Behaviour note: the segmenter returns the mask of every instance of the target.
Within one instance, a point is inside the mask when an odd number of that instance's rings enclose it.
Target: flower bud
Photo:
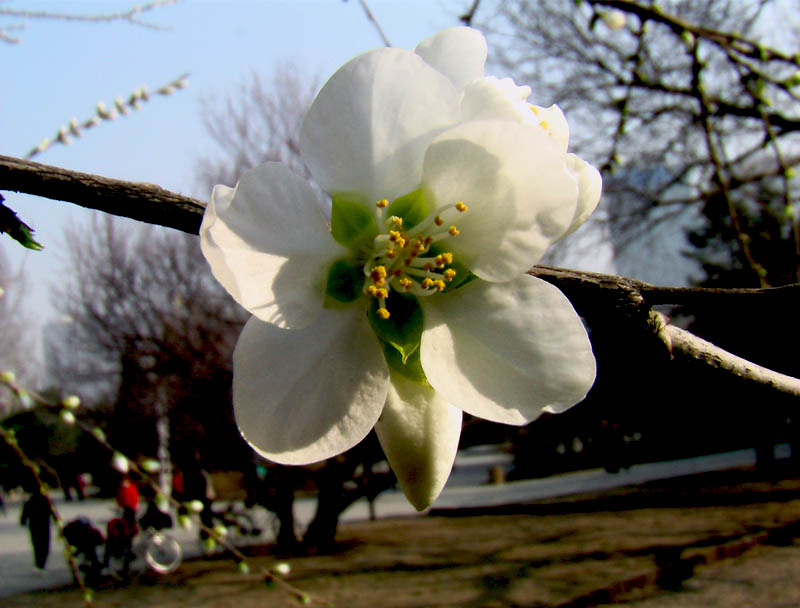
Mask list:
[[[112,457],[111,466],[120,473],[125,474],[129,472],[129,463],[127,458],[122,454],[118,452],[115,452]]]
[[[92,432],[93,436],[98,440],[102,442],[106,442],[106,437],[104,432],[103,431],[103,430],[98,427],[93,427]]]
[[[5,370],[0,375],[0,380],[4,383],[10,384],[16,382],[16,377],[14,372],[10,370]]]
[[[250,569],[249,564],[245,561],[240,561],[237,566],[239,573],[240,573],[245,575],[250,573]]]
[[[68,395],[62,399],[62,405],[69,410],[73,410],[77,409],[80,405],[80,398],[75,395]]]
[[[601,18],[607,27],[612,30],[617,30],[622,28],[626,25],[627,19],[626,14],[620,10],[616,9],[614,10],[606,11],[601,14]]]
[[[185,530],[191,530],[193,526],[193,522],[189,516],[184,514],[178,516],[178,522],[181,528]]]
[[[215,533],[218,537],[223,538],[227,536],[228,530],[224,525],[220,523],[221,524],[216,524],[213,528],[214,533]]]
[[[203,503],[199,500],[195,499],[196,500],[189,501],[186,506],[191,512],[195,513],[199,513],[203,511],[204,507]]]
[[[151,474],[156,473],[161,469],[160,464],[157,460],[150,458],[144,460],[141,464],[141,468],[146,472]]]
[[[61,410],[60,414],[60,418],[65,424],[70,425],[74,425],[76,421],[75,417],[72,411],[65,408]]]
[[[275,573],[285,577],[291,572],[291,565],[287,562],[279,562],[272,568]]]

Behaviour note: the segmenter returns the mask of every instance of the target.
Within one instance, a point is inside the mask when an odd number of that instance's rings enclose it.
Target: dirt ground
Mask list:
[[[800,470],[767,476],[750,469],[654,483],[604,493],[475,512],[435,512],[424,517],[342,525],[337,537],[340,549],[335,555],[289,558],[292,570],[287,580],[312,598],[311,604],[344,607],[579,607],[605,605],[650,608],[698,606],[716,608],[800,606],[800,484]],[[299,605],[281,586],[269,588],[257,573],[259,567],[271,567],[277,559],[266,546],[251,551],[251,575],[241,575],[230,559],[193,560],[170,575],[145,574],[126,586],[108,583],[95,590],[96,606],[276,608]],[[82,605],[82,594],[73,588],[11,596],[0,600],[2,607],[51,608]]]

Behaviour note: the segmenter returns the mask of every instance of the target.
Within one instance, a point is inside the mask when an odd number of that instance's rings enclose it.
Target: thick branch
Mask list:
[[[177,229],[194,234],[198,233],[205,205],[200,201],[171,192],[151,184],[128,182],[72,171],[0,155],[0,190],[12,190],[70,202],[109,213]],[[557,286],[573,303],[578,311],[611,310],[624,316],[637,317],[644,324],[653,326],[650,310],[652,306],[669,304],[721,306],[752,299],[762,302],[778,299],[784,303],[794,297],[800,308],[800,284],[774,288],[752,289],[684,288],[661,287],[625,277],[536,265],[529,273]],[[735,356],[679,328],[661,323],[655,330],[673,353],[679,352],[784,392],[800,397],[800,380],[771,371]]]
[[[0,190],[22,192],[73,203],[88,208],[153,224],[161,225],[194,234],[198,233],[205,206],[203,202],[164,189],[152,184],[125,181],[69,170],[11,157],[0,156]]]

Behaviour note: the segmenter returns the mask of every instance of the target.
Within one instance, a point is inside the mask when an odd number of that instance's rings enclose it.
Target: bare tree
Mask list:
[[[483,24],[493,33],[493,48],[501,49],[495,60],[519,80],[532,86],[537,103],[557,102],[570,118],[571,141],[583,155],[595,161],[604,170],[604,201],[610,211],[615,242],[620,246],[645,233],[650,244],[659,227],[672,218],[680,224],[703,222],[698,212],[709,199],[719,198],[737,239],[728,246],[751,272],[756,285],[786,284],[787,276],[773,276],[752,246],[752,227],[738,218],[764,212],[781,220],[783,237],[793,242],[794,258],[791,282],[800,280],[800,232],[794,207],[798,202],[792,177],[800,159],[800,99],[797,58],[800,38],[781,24],[780,6],[769,0],[746,2],[734,0],[675,0],[659,3],[647,0],[590,0],[579,2],[513,0],[497,4],[497,13]]]
[[[300,130],[304,116],[316,93],[318,82],[314,78],[306,80],[299,77],[296,66],[288,64],[276,67],[268,85],[255,71],[235,96],[228,96],[223,103],[216,99],[205,99],[202,108],[203,123],[209,135],[219,148],[219,155],[199,159],[197,172],[200,185],[209,193],[215,184],[235,185],[244,171],[266,161],[280,161],[300,175],[309,178],[309,173],[300,156],[299,143]]]
[[[26,288],[26,279],[22,269],[14,271],[0,248],[0,372],[9,371],[14,373],[19,381],[27,383],[32,380],[35,358],[33,351],[33,330],[30,318],[25,306]],[[0,413],[8,413],[13,401],[4,399],[9,396],[4,393],[0,406]]]

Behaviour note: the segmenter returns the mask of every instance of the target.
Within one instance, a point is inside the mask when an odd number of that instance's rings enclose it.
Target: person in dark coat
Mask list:
[[[52,515],[50,501],[40,490],[36,489],[25,503],[22,510],[20,524],[29,528],[34,555],[35,566],[40,571],[44,571],[49,554],[51,530],[50,521]]]

